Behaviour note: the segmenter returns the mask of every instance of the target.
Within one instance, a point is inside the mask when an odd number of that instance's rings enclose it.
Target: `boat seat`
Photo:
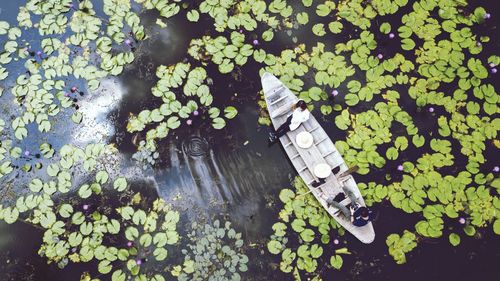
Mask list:
[[[271,107],[272,106],[276,104],[281,101],[285,100],[288,96],[286,95],[284,95],[275,100],[270,103]]]
[[[322,154],[322,158],[323,156],[324,158],[330,155],[339,152],[336,150],[332,150],[324,154]],[[335,166],[334,168],[336,168]]]
[[[331,166],[332,170],[335,169],[340,166],[341,167],[340,171],[341,170],[342,172],[342,168],[341,166],[345,163],[344,162],[342,158],[339,157],[337,158],[332,159],[328,158],[326,159],[329,165]],[[345,170],[347,170],[346,168]]]
[[[278,94],[284,91],[286,88],[282,84],[278,86],[269,90],[270,94],[267,95],[267,97],[268,101],[272,101],[273,98]]]
[[[310,133],[311,133],[315,131],[317,129],[321,127],[319,125],[310,130],[306,130]]]
[[[271,118],[276,118],[286,113],[292,113],[291,108],[294,103],[293,101],[292,103],[288,103],[282,106],[281,106],[271,114]]]
[[[316,146],[322,142],[330,138],[327,136],[325,137],[324,137],[318,141],[317,140],[314,144],[314,146]]]

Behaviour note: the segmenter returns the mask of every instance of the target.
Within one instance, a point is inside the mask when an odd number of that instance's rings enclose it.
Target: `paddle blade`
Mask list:
[[[359,168],[356,164],[355,166],[351,167],[346,171],[342,173],[337,177],[340,178],[347,176],[356,172],[360,169]]]

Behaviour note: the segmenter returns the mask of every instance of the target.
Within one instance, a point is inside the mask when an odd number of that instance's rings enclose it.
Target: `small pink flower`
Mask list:
[[[243,33],[243,29],[239,29],[239,33]]]
[[[82,210],[88,210],[89,209],[89,205],[85,204],[85,206],[84,204],[82,208],[84,209]]]
[[[127,241],[127,246],[130,247],[134,246],[133,245],[133,242],[129,241],[128,243]]]
[[[491,14],[490,13],[486,13],[484,16],[485,19],[490,19],[491,18]]]
[[[499,166],[495,166],[492,170],[494,172],[498,173],[500,171],[500,167]]]
[[[198,116],[199,114],[199,113],[196,109],[193,113],[194,116]]]
[[[465,218],[461,217],[459,219],[459,223],[461,224],[465,224],[466,222]]]
[[[71,87],[71,92],[73,93],[77,91],[77,87],[76,86],[72,86],[74,87]]]
[[[491,73],[495,74],[496,72],[497,74],[497,69],[496,68],[492,68],[491,71]]]
[[[482,46],[482,43],[481,42],[477,42],[476,44],[478,47]]]
[[[490,63],[489,64],[490,68],[493,68],[497,66],[492,62]]]
[[[398,165],[397,170],[399,171],[403,171],[404,169],[403,165]]]
[[[383,55],[382,54],[378,54],[377,57],[377,58],[382,59],[383,59]]]
[[[187,125],[192,125],[192,120],[190,119],[189,118],[186,122]]]
[[[341,242],[337,239],[334,239],[333,242],[336,246],[337,245]]]
[[[259,44],[259,42],[256,38],[254,41],[253,39],[253,44],[254,46]]]
[[[390,39],[392,39],[396,36],[395,35],[394,33],[390,33],[389,36]]]
[[[65,92],[64,95],[65,97],[69,97],[69,93]]]
[[[142,260],[138,259],[137,258],[136,263],[137,265],[141,265],[142,264]]]
[[[333,90],[331,94],[334,96],[337,96],[339,94],[337,90]]]
[[[123,42],[127,45],[130,45],[132,43],[130,39],[127,39]]]
[[[39,56],[43,55],[42,54],[42,52],[41,51],[37,51],[36,55]]]
[[[427,110],[431,113],[434,112],[434,108],[432,107],[431,107]]]
[[[25,156],[29,156],[30,155],[30,151],[26,150],[24,153]]]

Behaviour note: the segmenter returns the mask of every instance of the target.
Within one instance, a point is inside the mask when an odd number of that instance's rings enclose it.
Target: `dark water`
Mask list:
[[[244,280],[291,280],[290,276],[282,275],[277,267],[280,259],[267,253],[265,246],[281,207],[277,195],[282,187],[290,187],[290,181],[296,174],[280,146],[267,147],[267,129],[257,123],[259,109],[256,102],[260,88],[259,66],[247,64],[235,80],[232,76],[221,76],[212,65],[206,70],[215,83],[211,88],[217,106],[236,105],[240,113],[221,131],[212,130],[206,120],[196,118],[192,127],[184,125],[159,144],[160,166],[140,173],[145,179],[139,185],[150,193],[162,197],[177,208],[183,216],[178,230],[183,233],[190,221],[209,221],[215,218],[230,220],[237,231],[242,232],[250,259],[249,272],[244,275]],[[480,237],[463,237],[460,246],[456,248],[449,245],[446,235],[439,239],[421,241],[416,249],[407,255],[407,264],[398,266],[388,254],[385,239],[389,233],[401,233],[402,229],[411,229],[420,216],[395,209],[386,201],[376,206],[381,214],[375,225],[377,237],[373,244],[365,245],[348,235],[340,237],[341,245],[324,250],[327,257],[336,248],[347,246],[354,255],[344,256],[343,270],[330,272],[323,280],[494,280],[500,273],[500,240],[489,229],[479,230]],[[55,132],[72,131],[72,137],[58,142],[86,143],[98,140],[116,142],[124,159],[123,169],[133,168],[134,164],[129,158],[135,149],[132,143],[132,135],[124,132],[129,112],[137,113],[144,109],[155,108],[158,104],[150,94],[150,89],[156,82],[155,69],[160,65],[172,64],[188,57],[186,52],[190,39],[202,36],[206,32],[185,21],[181,15],[167,21],[169,27],[160,30],[154,23],[157,15],[152,11],[142,15],[143,22],[153,37],[137,47],[136,60],[119,78],[106,80],[100,90],[101,95],[94,95],[84,99],[82,110],[94,115],[91,123],[82,125],[84,129],[75,130],[62,125]],[[78,280],[81,273],[96,267],[86,264],[72,265],[61,271],[53,265],[46,266],[44,259],[36,255],[42,232],[20,222],[10,226],[0,223],[0,280]],[[333,139],[344,137],[343,132],[335,128],[332,117],[320,118],[317,111],[316,116]],[[282,34],[265,48],[276,54],[285,46],[291,46],[290,38]],[[14,22],[11,11],[13,5],[10,1],[2,4],[1,18]],[[377,180],[374,176],[356,177],[360,183]],[[417,120],[419,128],[424,126],[427,117],[423,116]],[[450,222],[444,225],[459,228]],[[296,36],[308,35],[299,31]],[[324,266],[320,264],[317,271],[323,270]],[[92,105],[101,105],[97,111]],[[408,106],[413,106],[412,101],[407,101]],[[210,20],[203,18],[209,25]]]

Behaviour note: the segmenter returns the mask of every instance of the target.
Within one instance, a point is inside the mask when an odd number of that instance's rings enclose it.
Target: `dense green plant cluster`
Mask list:
[[[68,94],[71,88],[79,84],[76,80],[71,86],[66,84],[67,78],[86,80],[89,90],[96,90],[99,85],[99,80],[110,74],[116,75],[121,74],[123,66],[135,60],[131,50],[123,51],[118,47],[128,36],[123,33],[129,31],[135,39],[140,40],[145,37],[138,15],[130,11],[131,3],[120,1],[119,10],[115,8],[117,1],[104,0],[104,12],[111,19],[104,21],[95,14],[92,2],[87,0],[80,2],[79,9],[73,10],[71,0],[59,1],[41,1],[31,0],[20,9],[17,28],[4,21],[0,22],[0,35],[7,35],[0,62],[0,81],[5,80],[10,76],[5,66],[9,64],[21,65],[24,69],[14,76],[15,84],[8,91],[15,97],[14,101],[21,111],[11,123],[15,138],[22,141],[28,134],[27,126],[35,120],[40,132],[49,132],[52,127],[51,117],[58,115],[62,109],[72,106],[72,99]],[[34,31],[43,37],[39,45],[25,40],[22,36],[23,32],[30,33]],[[72,119],[77,123],[82,121],[81,113],[76,111]]]
[[[147,206],[141,205],[141,195],[137,193],[129,203],[117,208],[108,207],[104,200],[117,199],[110,190],[114,189],[120,193],[126,192],[129,186],[125,177],[118,176],[113,182],[109,180],[118,174],[114,167],[109,167],[104,163],[117,160],[115,146],[102,143],[91,143],[83,148],[69,144],[58,146],[56,150],[49,142],[40,143],[38,151],[23,151],[23,141],[27,139],[31,124],[35,122],[40,133],[48,133],[57,121],[50,119],[72,106],[77,110],[69,113],[74,123],[79,124],[84,121],[84,116],[74,104],[74,98],[83,91],[82,83],[90,91],[97,90],[101,78],[122,73],[125,66],[134,60],[133,45],[146,37],[138,14],[132,11],[130,1],[104,1],[103,10],[106,20],[98,16],[91,1],[81,1],[76,5],[70,1],[51,0],[47,1],[28,1],[26,5],[21,7],[18,17],[18,28],[4,21],[0,21],[0,32],[5,50],[1,55],[0,64],[1,98],[7,98],[4,91],[12,95],[14,105],[18,108],[10,112],[15,114],[10,123],[0,118],[0,178],[8,179],[20,167],[25,172],[36,171],[23,193],[15,196],[14,205],[2,199],[4,205],[0,205],[0,218],[11,225],[19,220],[43,229],[43,240],[38,253],[47,258],[48,263],[55,263],[62,268],[71,263],[97,262],[99,275],[108,275],[113,281],[128,280],[164,280],[165,271],[156,266],[168,257],[167,245],[178,244],[179,238],[176,228],[180,215],[160,199]],[[199,67],[189,73],[187,88],[192,87],[194,94],[206,77],[205,70]],[[158,73],[164,72],[155,93],[165,91],[164,101],[169,102],[165,83],[168,79],[167,67],[158,69]],[[223,127],[225,123],[218,108],[211,108],[210,114],[214,120],[214,127]],[[208,86],[198,91],[203,104],[210,105],[212,97],[208,95]],[[39,44],[25,40],[21,34],[38,33],[42,38]],[[149,146],[153,146],[152,141],[165,133],[161,128],[149,133],[147,139]],[[194,101],[189,101],[189,113],[183,108],[176,109],[177,104],[171,108],[181,116],[191,113]],[[227,119],[233,118],[237,112],[234,107],[227,107],[224,112]],[[84,272],[82,280],[100,280]],[[144,3],[146,9],[152,8],[149,3]],[[243,242],[239,239],[236,244],[241,247]],[[154,115],[151,121],[159,122]],[[68,202],[63,199],[72,196]],[[81,176],[75,178],[75,172]],[[10,182],[3,187],[10,187]]]
[[[496,65],[497,56],[490,56],[486,62],[473,56],[479,54],[490,38],[473,35],[473,27],[484,22],[486,11],[479,7],[469,16],[462,12],[467,3],[458,1],[420,1],[411,4],[412,11],[402,17],[402,24],[398,26],[384,22],[376,30],[371,25],[377,15],[394,14],[409,1],[346,1],[337,5],[318,3],[315,13],[320,16],[329,14],[327,5],[334,8],[341,19],[332,17],[329,26],[338,21],[343,27],[348,22],[362,29],[360,35],[346,42],[336,44],[333,52],[325,52],[321,39],[309,54],[303,45],[281,52],[281,57],[263,60],[266,70],[278,75],[289,88],[300,93],[300,97],[309,102],[327,100],[327,89],[347,89],[341,100],[348,108],[337,104],[331,108],[321,102],[320,111],[325,115],[330,115],[333,109],[340,112],[335,118],[336,127],[346,131],[348,137],[335,143],[347,163],[360,166],[358,173],[370,175],[387,166],[392,167],[399,165],[395,161],[401,161],[397,171],[387,171],[389,184],[370,182],[359,186],[369,205],[388,199],[393,206],[409,213],[422,213],[422,220],[415,225],[415,232],[421,236],[437,238],[443,235],[446,219],[461,219],[462,229],[455,227],[449,235],[450,243],[455,246],[460,243],[460,236],[454,232],[461,231],[470,236],[479,228],[492,225],[495,233],[499,233],[498,222],[499,203],[498,194],[499,182],[493,172],[486,172],[480,167],[487,162],[484,153],[487,145],[499,146],[495,139],[500,125],[494,115],[498,112],[498,96],[493,85],[488,82],[490,75],[484,64],[489,63]],[[434,132],[421,131],[412,118],[413,113],[401,105],[399,100],[408,97],[413,99],[418,111],[428,110],[438,129]],[[410,233],[398,238],[391,236],[387,241],[391,253],[400,264],[405,261],[404,254],[415,247],[415,235]],[[378,32],[401,38],[401,46],[390,53],[378,46]],[[457,151],[469,159],[466,166],[453,169]],[[306,92],[301,92],[305,79],[312,75],[318,88],[314,86]],[[311,31],[320,38],[327,34],[323,24],[314,24]],[[375,100],[373,109],[361,110],[355,106]],[[340,74],[332,69],[346,60],[348,66],[339,67]],[[304,14],[297,14],[298,22],[306,22]],[[416,157],[409,155],[409,151],[421,151]],[[273,241],[271,249],[276,252],[279,245]],[[269,124],[263,116],[259,121]],[[302,1],[307,8],[309,1]]]
[[[169,131],[178,128],[181,124],[180,118],[187,119],[196,111],[202,110],[194,98],[197,98],[212,120],[212,126],[216,129],[221,129],[226,125],[226,121],[220,116],[221,110],[217,107],[211,105],[213,100],[208,83],[209,78],[206,72],[203,68],[199,67],[192,69],[190,63],[179,63],[170,67],[162,66],[158,68],[156,73],[159,79],[158,83],[152,88],[152,94],[157,97],[162,99],[163,103],[160,107],[152,110],[143,110],[136,116],[131,116],[127,125],[127,131],[132,133],[143,131],[146,127],[157,123],[156,127],[148,130],[146,133],[146,142],[138,148],[144,147],[153,153],[156,149],[156,141],[167,137]],[[237,113],[236,107],[231,106],[227,106],[224,111],[226,119],[231,119],[235,117]],[[181,102],[181,97],[188,97],[184,106]]]
[[[57,144],[46,138],[64,120],[71,119],[76,127],[87,120],[74,101],[79,92],[97,90],[103,78],[118,75],[135,60],[134,48],[149,37],[141,22],[140,12],[154,9],[160,14],[155,24],[165,28],[170,18],[184,14],[189,22],[213,21],[213,32],[191,41],[184,57],[173,65],[161,65],[156,70],[157,81],[151,92],[156,107],[130,115],[126,132],[142,135],[134,159],[153,166],[160,155],[156,148],[170,131],[192,123],[191,116],[201,114],[208,117],[213,128],[222,129],[238,112],[234,106],[214,106],[213,75],[205,70],[214,65],[221,74],[238,79],[251,66],[273,73],[313,109],[346,133],[345,138],[335,140],[336,146],[348,164],[359,166],[358,174],[369,176],[385,174],[386,181],[358,180],[360,189],[368,205],[387,201],[395,208],[420,216],[415,228],[386,236],[386,244],[397,263],[403,263],[422,237],[436,238],[445,236],[453,246],[459,245],[463,234],[473,236],[484,227],[492,227],[495,234],[500,234],[500,182],[495,172],[486,171],[493,159],[486,151],[499,149],[499,97],[487,68],[500,64],[500,56],[482,53],[491,38],[476,35],[477,29],[488,19],[482,7],[470,9],[466,0],[356,0],[322,1],[203,0],[198,5],[180,0],[103,0],[101,6],[90,0],[29,0],[18,9],[17,24],[0,20],[0,97],[3,107],[0,116],[0,179],[5,187],[21,186],[14,203],[1,199],[0,218],[10,224],[20,220],[41,228],[44,234],[39,253],[62,268],[70,263],[97,261],[100,274],[109,275],[113,281],[136,280],[164,280],[167,271],[183,280],[212,278],[237,281],[247,269],[248,258],[243,254],[243,239],[229,224],[209,224],[190,234],[183,265],[160,270],[157,263],[167,258],[167,245],[177,244],[180,238],[175,230],[180,215],[160,199],[149,205],[140,204],[140,195],[116,208],[105,207],[99,200],[117,192],[130,197],[128,180],[115,169],[104,164],[106,159],[116,160],[116,150],[112,144],[93,143],[80,147],[70,144]],[[348,249],[331,245],[333,230],[344,233],[314,198],[300,180],[295,179],[294,190],[285,189],[279,194],[283,206],[267,248],[272,254],[280,255],[280,270],[299,279],[302,274],[320,281],[322,274],[313,274],[323,262],[330,268],[340,269]],[[258,122],[269,126],[270,121],[263,109]],[[425,115],[424,126],[412,118],[416,114]],[[27,152],[28,136],[34,139],[34,148]],[[384,16],[399,16],[401,22],[385,20]],[[30,175],[27,184],[16,183],[26,178],[18,175]],[[29,39],[33,34],[40,37],[39,43]],[[463,166],[458,165],[463,157],[468,162]],[[195,240],[200,235],[205,235],[207,240]],[[81,279],[92,280],[87,272]],[[334,104],[327,100],[332,92]]]
[[[402,264],[406,263],[406,258],[405,253],[409,252],[417,246],[416,239],[416,235],[413,233],[405,230],[403,235],[401,237],[397,234],[390,234],[387,238],[386,243],[389,249],[389,253],[395,260],[397,264]]]
[[[281,190],[279,197],[284,206],[279,214],[280,222],[275,223],[272,227],[274,233],[267,245],[268,249],[272,254],[281,255],[280,270],[287,273],[303,271],[316,278],[321,277],[314,273],[318,268],[318,263],[324,263],[329,261],[331,267],[340,269],[343,263],[342,254],[349,254],[347,248],[339,246],[335,250],[335,254],[329,257],[325,257],[324,248],[331,248],[334,242],[332,238],[334,228],[343,236],[344,231],[337,223],[324,209],[312,194],[306,194],[309,190],[300,177],[296,177],[293,184],[295,192],[290,189],[285,189]],[[298,246],[287,246],[287,244],[292,245],[300,245]]]
[[[189,280],[235,280],[233,281],[241,280],[241,276],[239,272],[247,272],[248,257],[242,253],[244,244],[241,233],[237,233],[231,226],[231,222],[226,222],[223,227],[218,219],[211,224],[200,225],[194,221],[191,226],[193,230],[186,236],[190,239],[190,244],[187,245],[187,249],[183,249],[182,252],[185,256],[183,265],[175,266],[172,271],[172,274],[182,281]]]
[[[171,209],[165,202],[159,199],[152,203],[151,208],[142,209],[136,206],[140,201],[140,193],[139,200],[135,199],[128,205],[114,209],[101,199],[114,197],[104,190],[114,189],[121,194],[129,187],[125,177],[118,177],[112,182],[103,161],[106,157],[112,157],[117,151],[112,145],[90,144],[83,148],[67,145],[63,146],[57,154],[58,162],[54,161],[45,168],[45,175],[30,181],[26,194],[18,197],[13,206],[0,205],[0,219],[10,224],[20,220],[38,227],[43,230],[43,240],[39,250],[40,255],[46,257],[49,263],[56,263],[61,269],[69,263],[99,261],[98,270],[101,274],[112,274],[112,280],[124,280],[128,276],[136,276],[136,280],[164,280],[160,272],[150,270],[146,273],[141,272],[141,262],[150,259],[161,261],[167,257],[166,245],[175,244],[179,238],[175,228],[180,215]],[[94,174],[94,179],[81,184],[76,191],[73,187],[80,178],[72,180],[72,172],[81,168],[89,174]],[[46,143],[40,147],[46,158],[54,158],[54,150]],[[81,199],[72,198],[67,202],[61,198],[75,194]],[[115,269],[123,267],[127,267],[126,271]]]

